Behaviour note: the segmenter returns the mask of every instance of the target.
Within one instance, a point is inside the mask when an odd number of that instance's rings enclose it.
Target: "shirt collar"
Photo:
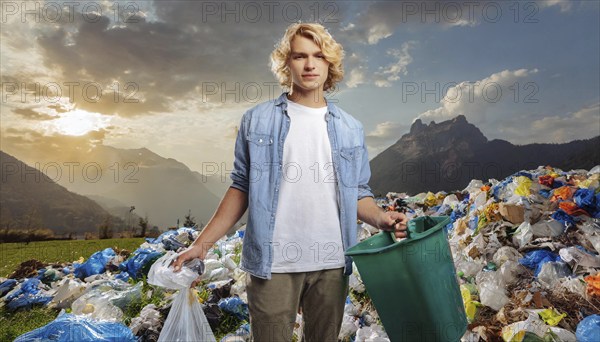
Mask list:
[[[288,101],[286,92],[283,92],[275,101],[275,106],[282,106],[283,110],[287,109],[287,105]],[[334,104],[329,101],[326,100],[328,109],[328,112],[332,115],[337,118],[339,118],[339,113],[335,109]]]

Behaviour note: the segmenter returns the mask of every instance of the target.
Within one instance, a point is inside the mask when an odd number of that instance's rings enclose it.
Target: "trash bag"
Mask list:
[[[130,257],[119,265],[119,269],[126,272],[134,279],[138,279],[145,274],[142,270],[146,264],[157,259],[164,254],[155,250],[147,248],[138,248]]]
[[[123,311],[130,303],[141,300],[141,295],[143,283],[139,281],[135,286],[119,281],[110,281],[100,280],[97,285],[93,285],[85,293],[72,304],[72,313],[80,315],[88,315],[92,318],[99,319],[117,321],[121,320],[123,316]]]
[[[598,218],[600,217],[600,202],[598,202],[598,197],[593,190],[580,188],[575,193],[573,197],[574,201],[577,205],[577,206],[581,208],[587,212],[593,217]]]
[[[75,269],[74,274],[77,278],[83,279],[90,276],[103,273],[106,269],[106,265],[110,260],[116,256],[116,254],[112,248],[106,248],[105,250],[94,253],[88,260]]]
[[[248,305],[239,298],[240,297],[233,297],[225,298],[221,299],[218,303],[219,308],[224,311],[234,315],[239,319],[244,320],[248,320],[249,318]]]
[[[83,294],[86,289],[87,284],[82,282],[78,279],[74,278],[66,278],[59,286],[57,292],[52,300],[49,305],[54,308],[62,309],[65,308],[69,308],[73,302]]]
[[[148,274],[148,283],[154,285],[176,290],[189,288],[194,280],[198,278],[198,273],[184,266],[179,272],[175,272],[171,265],[173,260],[179,255],[171,250],[164,255],[155,261],[151,267]]]
[[[600,315],[595,314],[585,317],[578,325],[576,331],[576,335],[577,341],[582,342],[597,342],[600,335]]]
[[[5,295],[14,288],[17,284],[17,280],[13,279],[8,279],[6,280],[0,284],[0,297],[2,297]]]
[[[188,288],[179,290],[175,297],[171,309],[162,329],[158,341],[216,341],[212,331],[196,295],[195,290]]]
[[[184,265],[179,272],[175,272],[171,264],[178,254],[170,251],[160,258],[152,265],[148,274],[148,283],[166,288],[180,290],[175,296],[168,315],[160,334],[158,341],[215,341],[215,338],[194,290],[190,288],[191,283],[200,275]]]
[[[135,342],[136,340],[130,329],[121,323],[117,322],[96,321],[83,316],[61,313],[55,320],[44,326],[24,334],[16,338],[14,342],[45,341],[70,342],[72,341],[85,342]]]
[[[557,261],[561,261],[561,257],[547,250],[542,249],[538,250],[527,252],[523,258],[519,259],[519,263],[520,263],[530,269],[535,269],[534,275],[537,276],[541,270],[544,263],[548,262]]]
[[[43,305],[48,303],[53,297],[40,289],[40,286],[44,286],[38,278],[25,278],[24,282],[20,284],[20,286],[6,296],[5,300],[7,303],[7,307],[10,311],[14,311],[18,309],[28,309],[37,304]]]

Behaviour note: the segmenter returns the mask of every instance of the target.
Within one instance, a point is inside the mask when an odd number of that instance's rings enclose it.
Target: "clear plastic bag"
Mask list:
[[[167,318],[160,333],[158,341],[216,341],[212,331],[196,295],[190,286],[194,280],[198,278],[198,273],[184,264],[180,271],[175,273],[171,263],[179,254],[172,252],[168,252],[153,264],[148,274],[148,283],[170,289],[180,290],[175,296]]]
[[[202,309],[202,307],[192,289],[182,289],[176,294],[170,311],[159,337],[158,341],[216,341],[212,331]]]

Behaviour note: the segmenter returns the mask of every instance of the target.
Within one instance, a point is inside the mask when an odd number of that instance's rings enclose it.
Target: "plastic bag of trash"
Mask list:
[[[92,318],[99,319],[117,321],[121,320],[123,316],[123,310],[130,303],[141,299],[141,294],[143,283],[139,282],[134,287],[121,281],[111,281],[101,280],[96,283],[93,283],[83,295],[73,302],[72,307],[72,313],[80,315],[87,315]]]
[[[476,277],[480,301],[484,305],[498,311],[509,302],[509,298],[505,295],[504,282],[500,274],[495,271],[480,271]]]
[[[24,282],[20,284],[7,294],[5,298],[9,311],[13,311],[19,309],[28,309],[37,304],[47,304],[53,297],[44,289],[47,289],[46,285],[42,284],[40,280],[36,278],[25,278]]]
[[[82,282],[78,279],[74,278],[65,278],[60,284],[56,293],[49,305],[51,307],[61,309],[65,308],[69,308],[73,302],[83,294],[86,289],[87,284]]]
[[[576,332],[577,341],[582,342],[594,342],[598,341],[598,336],[600,336],[600,315],[595,314],[586,317],[580,321],[577,327]]]
[[[74,274],[77,278],[83,279],[87,277],[105,272],[105,266],[110,260],[116,256],[116,254],[112,248],[106,248],[105,250],[94,253],[88,260],[75,269]]]
[[[72,341],[85,342],[107,342],[120,341],[118,342],[136,341],[130,329],[118,322],[96,321],[83,316],[61,313],[55,320],[42,327],[26,333],[16,338],[14,342],[43,341],[70,342]]]
[[[523,258],[519,259],[519,262],[523,265],[531,269],[535,269],[535,277],[539,274],[544,263],[556,261],[561,261],[561,257],[547,250],[544,249],[534,250],[529,252],[525,254]]]
[[[165,322],[158,341],[216,341],[212,331],[196,295],[193,289],[182,289],[176,294],[168,316]]]
[[[199,274],[195,271],[185,266],[185,263],[179,272],[175,272],[171,264],[178,254],[171,251],[158,259],[152,266],[148,274],[148,283],[166,288],[180,290],[175,296],[170,310],[159,337],[159,341],[215,341],[215,338],[197,297],[194,290],[190,289],[190,286],[194,280],[198,278]]]
[[[559,261],[559,262],[550,261],[543,264],[540,271],[537,275],[538,280],[549,287],[553,287],[560,279],[571,275],[571,271],[568,265],[563,262]]]
[[[144,267],[148,263],[159,258],[163,253],[149,248],[138,248],[130,257],[119,265],[119,268],[133,278],[136,279],[143,275],[143,271]],[[146,271],[148,270],[146,267]]]
[[[175,272],[171,265],[173,260],[179,255],[171,250],[155,261],[148,273],[148,283],[170,289],[176,290],[189,288],[193,281],[198,278],[199,274],[184,265],[179,272]]]

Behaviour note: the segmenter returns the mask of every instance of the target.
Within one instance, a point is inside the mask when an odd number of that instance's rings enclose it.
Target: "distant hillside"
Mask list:
[[[370,163],[372,175],[369,183],[376,195],[384,195],[390,191],[414,194],[425,191],[449,191],[463,189],[471,179],[480,179],[485,181],[491,178],[501,179],[520,170],[536,168],[541,165],[549,165],[566,170],[575,169],[590,169],[600,163],[600,136],[587,140],[577,140],[562,144],[544,144],[514,145],[506,141],[497,139],[489,141],[476,126],[467,122],[464,116],[460,115],[452,119],[439,123],[432,122],[428,125],[423,124],[419,119],[414,122],[409,132],[403,136],[394,144],[372,159]]]
[[[189,209],[198,223],[207,223],[221,199],[213,193],[224,187],[209,178],[205,185],[199,173],[191,171],[186,165],[172,158],[165,158],[145,148],[135,149],[121,149],[108,146],[99,145],[71,155],[67,158],[57,157],[43,161],[44,155],[35,161],[43,165],[55,162],[62,166],[62,177],[56,182],[76,193],[97,199],[115,215],[125,208],[136,207],[132,213],[141,217],[147,216],[151,225],[158,225],[161,230],[176,225],[179,218],[181,225]],[[74,174],[71,180],[68,176],[69,165],[73,165]],[[211,191],[206,187],[210,182]],[[122,218],[124,213],[118,214]]]
[[[1,210],[0,221],[2,228],[21,229],[32,228],[48,228],[57,233],[70,233],[97,232],[99,226],[104,222],[106,218],[110,217],[115,228],[123,226],[123,222],[118,218],[112,216],[99,205],[88,198],[74,193],[57,184],[48,177],[36,169],[29,166],[12,156],[0,151],[0,177],[1,181],[0,194],[0,206]]]

